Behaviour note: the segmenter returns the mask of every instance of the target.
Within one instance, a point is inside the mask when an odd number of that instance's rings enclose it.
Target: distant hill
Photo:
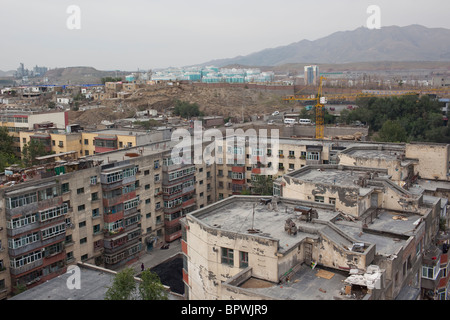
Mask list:
[[[94,84],[101,83],[101,78],[106,77],[116,77],[116,71],[101,71],[96,69],[92,67],[87,67],[81,66],[79,67],[74,67],[58,68],[49,70],[45,75],[48,79],[49,83],[68,84]],[[121,76],[123,72],[118,72],[117,75]]]
[[[315,41],[303,40],[284,46],[264,50],[244,56],[239,56],[234,58],[214,60],[207,62],[201,65],[214,65],[220,67],[230,65],[261,66],[275,66],[296,63],[318,63],[339,64],[374,61],[450,61],[450,30],[442,28],[429,28],[418,25],[413,25],[404,27],[392,26],[372,30],[362,27],[352,31],[340,31]]]
[[[0,70],[0,77],[11,77],[13,76],[15,71],[14,70],[4,71]]]

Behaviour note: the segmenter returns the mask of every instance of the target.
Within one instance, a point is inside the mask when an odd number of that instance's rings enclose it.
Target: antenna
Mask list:
[[[255,207],[255,203],[253,203],[253,207],[252,220],[252,228],[250,229],[254,230],[254,219]]]

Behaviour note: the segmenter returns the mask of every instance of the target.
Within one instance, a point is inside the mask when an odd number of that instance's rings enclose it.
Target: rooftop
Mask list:
[[[27,290],[9,299],[12,300],[104,300],[106,292],[113,282],[116,272],[91,265],[82,263],[78,263],[79,270],[80,288],[69,289],[68,283],[70,284],[75,274],[74,272],[70,271],[37,286]],[[179,300],[181,297],[175,294],[169,293],[169,300]],[[140,280],[136,278],[138,282]]]
[[[371,187],[362,187],[359,182],[360,180],[378,176],[378,175],[382,176],[386,175],[386,170],[382,169],[378,169],[337,165],[310,165],[290,173],[284,176],[285,179],[294,178],[306,182],[317,184],[335,185],[341,187],[360,188],[360,193],[365,193],[370,191]]]
[[[284,230],[285,222],[288,218],[294,218],[300,213],[293,211],[295,207],[301,205],[315,209],[318,213],[320,220],[330,220],[336,217],[339,213],[335,212],[331,206],[325,205],[320,206],[316,203],[295,201],[296,200],[282,200],[274,207],[272,204],[266,205],[260,201],[265,198],[252,196],[248,197],[244,196],[234,196],[199,210],[192,214],[193,217],[198,219],[209,227],[241,234],[248,234],[256,237],[260,237],[272,239],[279,241],[279,252],[283,253],[298,245],[303,240],[307,237],[317,237],[313,233],[299,231],[296,236],[291,236]],[[316,225],[310,224],[310,228],[325,229],[325,225]]]
[[[274,283],[258,279],[252,277],[240,285],[239,287],[255,293],[275,299],[284,300],[339,300],[348,298],[344,295],[341,295],[342,290],[345,285],[344,280],[349,276],[339,271],[331,271],[319,268],[312,269],[310,266],[302,265],[299,270],[292,275],[289,281],[281,284]]]

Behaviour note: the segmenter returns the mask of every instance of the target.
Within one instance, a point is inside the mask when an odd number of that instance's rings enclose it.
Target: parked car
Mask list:
[[[330,107],[329,110],[331,111],[335,111],[335,107]]]
[[[274,111],[272,114],[272,116],[276,116],[279,115],[279,111]]]
[[[234,123],[228,122],[226,124],[225,122],[225,127],[231,127],[233,124]]]
[[[350,106],[347,106],[348,111],[349,110],[353,110],[353,106],[352,105],[348,105]]]
[[[269,120],[268,123],[268,125],[273,125],[274,123],[274,121],[273,120]]]

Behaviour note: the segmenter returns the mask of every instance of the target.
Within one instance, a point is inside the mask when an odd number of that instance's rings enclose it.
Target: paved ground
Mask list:
[[[127,267],[131,267],[135,270],[137,277],[141,272],[141,264],[143,263],[145,269],[153,268],[172,257],[177,255],[181,253],[181,240],[176,240],[169,244],[169,249],[160,249],[160,244],[150,252],[146,251],[141,255],[139,259],[133,262],[126,265]]]

